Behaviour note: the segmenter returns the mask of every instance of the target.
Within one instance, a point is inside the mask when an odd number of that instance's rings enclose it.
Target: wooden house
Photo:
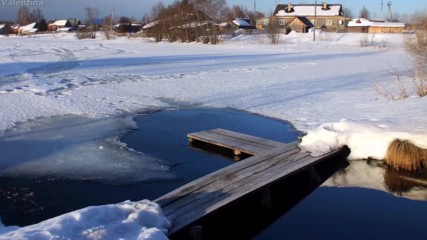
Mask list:
[[[393,22],[375,21],[362,18],[357,18],[359,19],[354,19],[349,22],[348,25],[348,32],[374,33],[403,33],[403,32],[405,25],[404,23],[397,22]]]
[[[19,27],[18,30],[17,34],[20,35],[24,35],[31,34],[37,32],[37,30],[39,29],[35,28],[36,24],[35,22],[28,24],[24,26]]]
[[[274,12],[273,16],[260,19],[257,23],[257,29],[264,29],[269,23],[272,17],[273,17],[277,18],[277,23],[279,28],[284,28],[288,29],[288,27],[291,23],[294,28],[299,31],[307,32],[307,27],[314,27],[326,31],[335,32],[346,31],[346,24],[350,19],[344,16],[342,4],[329,4],[326,2],[319,4],[294,4],[290,3],[286,4],[278,4]],[[307,24],[309,20],[311,24]]]
[[[58,31],[60,29],[72,28],[72,25],[69,20],[58,20],[52,23],[48,24],[48,31]]]
[[[304,33],[307,33],[309,29],[313,27],[313,26],[312,22],[305,17],[294,17],[294,19],[289,21],[287,29],[289,30],[287,31],[292,31]]]

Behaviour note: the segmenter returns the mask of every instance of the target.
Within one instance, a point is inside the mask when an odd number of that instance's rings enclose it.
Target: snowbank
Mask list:
[[[398,132],[390,131],[387,127],[380,124],[376,125],[368,122],[349,120],[341,120],[340,122],[323,124],[318,128],[313,130],[309,130],[306,136],[303,137],[300,146],[315,156],[319,156],[338,148],[341,146],[346,145],[351,149],[350,160],[363,159],[371,158],[380,160],[384,159],[388,145],[395,139],[409,140],[420,147],[427,148],[427,135],[423,134],[410,133],[406,132]]]
[[[165,218],[160,207],[155,203],[145,200],[137,202],[126,202],[102,206],[90,207],[68,213],[45,221],[38,224],[20,228],[16,230],[12,227],[5,228],[0,226],[0,240],[23,239],[51,240],[52,239],[86,239],[90,240],[101,239],[147,240],[163,240],[168,239],[166,236],[167,230],[170,226],[170,222]]]

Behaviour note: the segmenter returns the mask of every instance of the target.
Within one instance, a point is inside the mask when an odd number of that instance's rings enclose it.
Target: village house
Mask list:
[[[405,25],[404,23],[397,22],[393,22],[375,21],[362,18],[357,18],[359,19],[354,19],[349,22],[348,25],[348,32],[374,33],[403,33],[403,32]]]
[[[9,24],[7,23],[2,23],[4,24],[0,24],[0,35],[6,35],[10,34],[12,30],[11,29]]]
[[[69,20],[58,20],[52,23],[48,24],[48,31],[67,31],[71,29],[72,27],[72,25]]]
[[[342,4],[329,4],[326,2],[319,4],[294,4],[290,3],[286,4],[278,4],[272,17],[266,17],[257,21],[256,27],[259,29],[264,29],[271,24],[275,24],[280,28],[287,32],[291,31],[302,32],[308,32],[309,29],[313,27],[326,31],[335,32],[346,31],[346,24],[350,19],[344,16]]]
[[[35,28],[36,24],[34,21],[33,23],[31,23],[27,25],[19,27],[17,33],[19,35],[24,35],[31,34],[37,32],[37,30],[39,29]]]
[[[219,30],[221,33],[240,32],[240,33],[251,32],[251,30],[256,29],[256,27],[254,26],[249,18],[236,18],[230,21],[226,21],[219,24],[218,25]]]

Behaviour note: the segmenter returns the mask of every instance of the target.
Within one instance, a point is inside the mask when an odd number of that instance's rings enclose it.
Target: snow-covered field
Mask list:
[[[215,46],[192,43],[153,43],[148,40],[120,38],[113,40],[76,40],[72,34],[39,35],[32,37],[0,37],[0,150],[5,157],[0,163],[0,176],[15,175],[37,175],[56,174],[70,178],[95,178],[101,181],[126,181],[130,171],[137,166],[149,174],[132,180],[138,181],[157,176],[168,178],[168,172],[161,159],[154,159],[127,148],[116,139],[123,132],[136,126],[129,116],[139,112],[185,107],[231,108],[289,121],[299,130],[306,132],[302,145],[314,154],[319,154],[346,143],[351,149],[351,159],[371,158],[382,159],[389,142],[396,138],[409,139],[421,147],[427,148],[427,98],[417,98],[413,84],[413,62],[402,46],[407,35],[377,35],[367,37],[373,41],[373,46],[363,48],[358,45],[367,35],[320,33],[314,43],[311,34],[293,34],[283,37],[281,45],[269,45],[265,36],[241,36],[225,40],[223,44]],[[165,239],[166,220],[161,220],[161,210],[149,202],[144,202],[144,207],[135,207],[138,203],[126,203],[80,210],[45,222],[0,235],[0,239],[9,239],[13,236],[37,236],[42,239],[80,236],[85,239],[111,239],[120,236],[121,231],[132,226],[139,230],[123,237],[127,239]],[[385,89],[398,97],[397,77],[405,84],[409,97],[399,101],[393,101],[379,93]],[[86,164],[101,165],[103,159],[107,160],[98,176],[92,172],[68,172],[71,167],[82,169]],[[124,159],[111,179],[103,179],[104,174],[118,167],[114,161],[117,157]],[[109,218],[109,225],[102,222],[109,211],[117,216]],[[59,119],[55,125],[46,124],[53,116]],[[136,159],[145,161],[142,167],[136,165]],[[0,228],[0,233],[14,228]],[[78,160],[90,157],[89,163]],[[53,143],[55,148],[45,147]],[[25,147],[30,151],[19,151]],[[116,230],[108,231],[109,226]]]

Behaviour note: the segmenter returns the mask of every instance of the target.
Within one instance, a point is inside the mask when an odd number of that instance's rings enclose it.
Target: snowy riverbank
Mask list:
[[[131,119],[109,120],[155,109],[169,109],[185,107],[231,108],[289,121],[299,130],[309,133],[303,140],[303,146],[317,154],[346,143],[352,150],[351,159],[374,157],[381,159],[389,142],[397,137],[411,140],[420,146],[427,148],[426,99],[417,97],[412,83],[413,73],[411,58],[403,48],[404,35],[374,35],[374,46],[362,48],[358,45],[364,34],[337,34],[327,33],[318,36],[320,41],[312,42],[310,35],[292,34],[283,38],[283,44],[270,46],[262,36],[241,36],[227,40],[223,44],[215,46],[199,44],[156,43],[135,39],[120,38],[112,41],[98,39],[79,41],[71,34],[40,35],[33,37],[0,37],[0,142],[10,144],[19,141],[30,141],[42,137],[41,133],[48,131],[43,124],[43,119],[58,116],[79,116],[95,120],[96,124],[109,122],[108,126],[112,127],[106,137],[102,132],[96,132],[109,140],[106,144],[90,137],[79,139],[77,149],[83,149],[96,161],[106,157],[100,153],[100,149],[109,151],[109,156],[123,153],[131,158],[143,157],[150,165],[149,171],[163,172],[161,164],[144,155],[140,156],[120,144],[114,136],[122,131],[133,127]],[[100,207],[102,213],[106,209],[127,209],[129,214],[119,219],[111,219],[111,226],[139,228],[127,239],[165,239],[163,232],[167,225],[156,207],[149,204],[137,217],[128,206],[135,203],[123,203],[119,205]],[[75,225],[69,223],[68,217],[80,215],[91,208],[30,227],[22,228],[15,234],[30,234],[35,229],[39,229],[40,239],[56,236],[72,238],[77,235],[60,235],[54,227],[70,226],[69,234],[74,230]],[[80,223],[85,226],[74,234],[88,233],[87,240],[108,233],[100,219],[81,218]],[[391,92],[399,93],[394,84],[398,76],[406,84],[409,97],[399,101],[392,101],[379,93],[379,89],[392,87]],[[22,159],[13,165],[4,161],[0,163],[0,175],[15,173],[26,174],[32,165],[28,159]],[[59,147],[55,153],[39,155],[40,160],[48,163],[65,154],[72,160],[71,151]],[[138,219],[145,214],[145,210],[154,215],[159,225],[133,222],[127,226],[127,219]],[[77,124],[69,132],[90,131],[101,128],[85,128],[85,124]],[[15,156],[16,148],[1,149],[8,156]],[[69,129],[68,123],[64,122],[55,129]],[[150,227],[158,227],[151,236]],[[0,239],[8,239],[7,235],[0,235]],[[148,229],[145,236],[143,225]]]

